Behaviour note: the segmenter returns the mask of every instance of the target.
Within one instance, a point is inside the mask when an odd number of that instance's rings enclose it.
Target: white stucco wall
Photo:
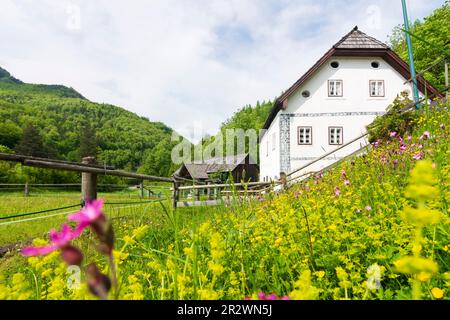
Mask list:
[[[279,113],[272,122],[269,128],[266,132],[262,138],[260,142],[260,181],[264,181],[264,178],[269,179],[276,180],[279,178],[280,170],[280,152],[279,129]],[[269,146],[267,153],[267,142]],[[274,141],[274,136],[275,138],[275,144]]]
[[[366,126],[372,122],[378,113],[383,113],[399,93],[407,89],[412,92],[410,84],[404,84],[405,80],[400,74],[381,58],[357,57],[333,57],[326,63],[288,99],[288,107],[277,115],[276,127],[279,131],[279,114],[289,114],[290,122],[290,172],[306,164],[339,146],[330,145],[328,139],[328,127],[332,126],[343,127],[343,144],[366,132]],[[368,141],[364,139],[352,144],[333,155],[331,159],[322,160],[301,172],[316,171],[355,151]],[[280,159],[278,150],[278,158],[261,156],[261,177],[280,169]],[[312,126],[312,145],[298,145],[297,132],[299,126]],[[343,97],[328,97],[328,80],[343,80]],[[370,97],[369,80],[384,80],[385,97]],[[340,65],[336,70],[329,65],[333,61],[338,61]],[[310,93],[310,97],[305,98],[300,94],[307,89]],[[378,61],[380,66],[376,69],[371,66],[371,61]],[[264,138],[272,137],[269,131]],[[270,127],[274,128],[275,120]]]

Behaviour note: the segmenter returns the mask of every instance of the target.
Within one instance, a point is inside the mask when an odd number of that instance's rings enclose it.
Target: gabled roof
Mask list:
[[[385,44],[378,40],[360,31],[356,25],[353,29],[340,40],[329,50],[299,79],[276,100],[262,129],[268,129],[270,125],[280,110],[287,108],[288,98],[302,85],[314,75],[316,71],[326,63],[331,57],[342,56],[377,57],[381,57],[406,79],[411,78],[410,74],[409,65]],[[426,82],[422,76],[417,77],[419,90],[424,94],[426,86],[426,91],[430,94],[434,94],[442,98],[442,95],[435,88]],[[265,131],[263,132],[262,137]]]
[[[384,43],[362,32],[356,27],[346,35],[338,42],[332,48],[341,49],[389,49],[389,47]]]
[[[241,164],[245,163],[248,157],[248,164],[257,164],[248,153],[246,154],[234,155],[223,157],[217,157],[209,159],[204,160],[201,162],[185,164],[177,170],[174,174],[178,176],[182,173],[183,167],[187,170],[192,179],[208,179],[208,173],[227,172],[232,171]]]

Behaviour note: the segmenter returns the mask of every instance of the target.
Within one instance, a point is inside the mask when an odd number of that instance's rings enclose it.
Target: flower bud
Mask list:
[[[83,258],[83,255],[81,251],[77,248],[71,245],[68,245],[61,249],[61,257],[69,266],[73,265],[80,266],[82,262]]]
[[[106,300],[108,299],[108,293],[111,288],[111,281],[108,276],[101,273],[95,263],[91,263],[86,270],[88,286],[91,293],[95,295],[101,299]]]

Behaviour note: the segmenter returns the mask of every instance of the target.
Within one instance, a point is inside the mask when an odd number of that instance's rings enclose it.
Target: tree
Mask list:
[[[79,154],[80,160],[85,157],[91,156],[96,157],[97,155],[97,149],[98,145],[97,140],[95,128],[94,128],[90,125],[89,121],[86,121],[82,127],[82,129],[80,135],[80,139]]]
[[[15,151],[19,154],[37,157],[48,157],[47,149],[44,145],[42,137],[38,129],[32,124],[28,124],[23,131],[23,134],[20,140],[15,149]]]
[[[450,16],[450,1],[447,0],[442,7],[438,8],[429,16],[422,21],[417,21],[413,23],[410,31],[412,36],[414,60],[417,71],[422,71],[435,62],[444,56],[450,57],[450,47],[447,43],[450,38],[450,24],[448,20]],[[390,38],[390,44],[392,49],[402,58],[408,62],[408,55],[403,26],[399,26],[395,27]],[[441,63],[432,69],[424,75],[425,79],[431,83],[436,88],[441,89],[445,86],[444,77],[443,64]]]
[[[0,126],[0,144],[12,149],[19,142],[22,135],[22,129],[17,125],[10,121],[6,121],[5,123],[1,123]]]

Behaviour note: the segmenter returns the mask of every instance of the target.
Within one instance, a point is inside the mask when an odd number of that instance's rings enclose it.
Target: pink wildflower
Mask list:
[[[408,141],[411,141],[412,140],[412,136],[409,135],[407,138]]]
[[[49,233],[49,237],[51,241],[50,245],[38,247],[27,247],[22,249],[21,253],[26,256],[35,256],[46,255],[52,252],[65,247],[73,240],[77,237],[77,236],[70,227],[69,225],[63,223],[62,228],[60,233],[53,229]]]
[[[59,233],[54,229],[50,231],[49,236],[51,242],[48,246],[34,247],[27,247],[22,249],[21,252],[24,256],[37,256],[46,255],[52,252],[57,250],[61,250],[61,256],[64,261],[69,265],[80,265],[83,259],[83,255],[80,250],[71,245],[70,242],[79,236],[77,232],[72,230],[69,225],[63,224],[60,232]]]
[[[425,139],[425,140],[430,138],[431,135],[429,131],[425,131],[420,138],[420,140]]]
[[[397,133],[398,132],[390,132],[390,137],[396,137]]]
[[[366,212],[367,211],[372,211],[372,207],[368,205],[365,207]]]
[[[103,204],[103,200],[95,200],[85,204],[87,205],[77,213],[68,216],[68,221],[75,221],[79,223],[76,229],[76,232],[82,233],[82,231],[95,222],[100,220],[104,220],[104,216],[102,210]]]
[[[350,185],[350,181],[349,180],[345,180],[344,183],[344,185]]]
[[[114,244],[114,232],[111,224],[107,221],[105,216],[102,211],[103,204],[103,200],[95,200],[86,204],[86,206],[79,212],[75,214],[69,216],[68,220],[78,222],[75,232],[81,234],[89,225],[97,235],[101,243],[99,247],[100,251],[108,255],[110,255],[112,252]]]
[[[339,196],[341,193],[341,192],[338,186],[335,186],[334,191],[335,196]]]
[[[418,160],[422,159],[423,155],[422,151],[421,153],[420,151],[419,153],[417,153],[413,155],[413,159]]]
[[[264,292],[259,292],[258,295],[258,299],[261,300],[266,300],[270,301],[277,300],[290,300],[290,298],[289,296],[285,296],[279,297],[275,294],[266,295]],[[247,298],[244,300],[251,300],[251,298]]]

